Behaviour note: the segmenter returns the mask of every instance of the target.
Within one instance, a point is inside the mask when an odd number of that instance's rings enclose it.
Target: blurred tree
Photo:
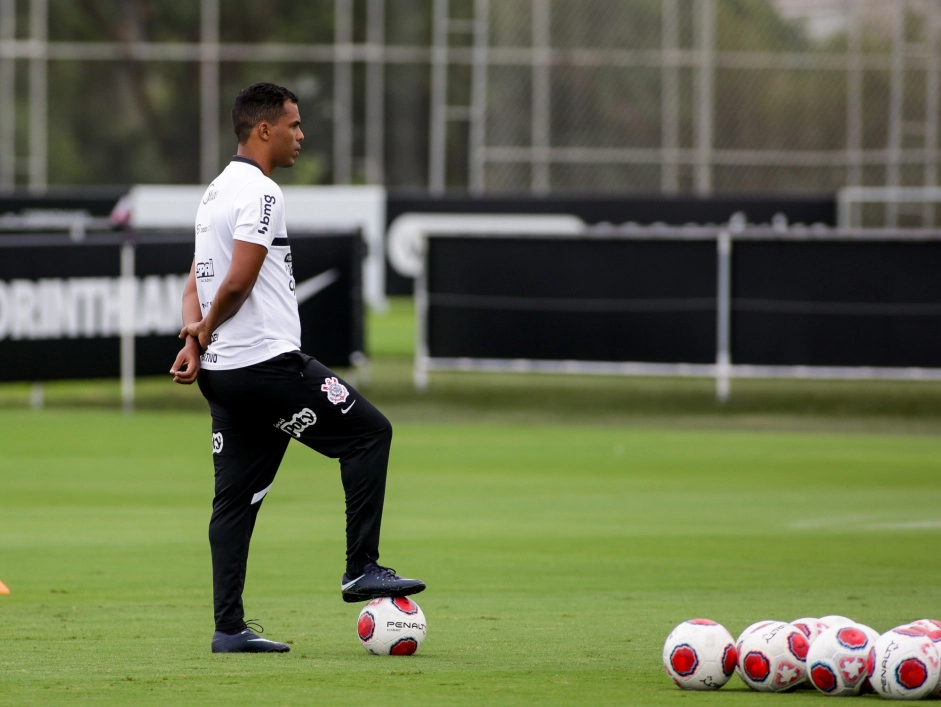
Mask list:
[[[195,59],[148,61],[130,55],[129,41],[197,43],[201,34],[201,3],[158,0],[48,0],[50,41],[110,44],[116,48],[112,57],[77,61],[48,61],[49,182],[55,184],[195,183],[200,181],[200,65]],[[535,41],[536,4],[529,0],[490,1],[489,41],[494,50],[515,50],[487,68],[486,145],[520,149],[520,161],[488,164],[485,188],[528,189],[532,176],[527,152],[546,133],[552,148],[660,149],[664,144],[664,70],[660,64],[664,0],[540,0],[549,12],[552,61],[548,69],[549,116],[531,114],[539,62],[528,51]],[[770,0],[716,0],[713,149],[838,152],[847,149],[848,82],[845,64],[830,59],[847,54],[846,32],[815,41],[799,24],[783,20]],[[432,0],[385,0],[384,33],[393,58],[384,68],[384,170],[388,187],[427,186],[433,5]],[[228,111],[236,92],[251,82],[267,80],[291,87],[299,96],[306,137],[302,161],[277,177],[288,183],[330,183],[334,180],[333,163],[335,73],[331,55],[311,61],[237,60],[229,53],[220,66],[220,167],[234,150]],[[334,43],[336,1],[220,0],[220,40],[231,50],[273,42],[303,51],[311,44],[328,47]],[[719,191],[791,190],[830,191],[847,182],[845,167],[759,164],[715,164]],[[697,2],[677,0],[678,146],[687,156],[696,146],[698,57]],[[550,189],[561,191],[585,189],[653,191],[660,187],[659,165],[574,164],[552,163]],[[887,146],[890,71],[867,68],[863,73],[862,148],[879,151]],[[353,40],[360,52],[353,64],[352,142],[354,155],[365,155],[366,73],[361,51],[366,40],[367,0],[353,0]],[[448,187],[466,187],[469,139],[465,123],[448,122]],[[448,96],[449,105],[469,105],[473,72],[452,55]],[[17,60],[17,144],[23,149],[28,116],[27,61]],[[873,21],[863,27],[862,53],[887,55],[892,39],[884,22]],[[451,0],[452,17],[472,18],[472,0]],[[465,50],[473,44],[470,32],[451,32],[452,46]],[[905,86],[926,85],[924,69],[906,70]],[[924,38],[924,27],[911,20],[906,29],[914,42]],[[691,167],[681,164],[681,190],[691,189]],[[24,2],[18,2],[18,37],[25,37]],[[364,179],[364,163],[353,160],[353,182]],[[749,66],[750,52],[762,62]]]

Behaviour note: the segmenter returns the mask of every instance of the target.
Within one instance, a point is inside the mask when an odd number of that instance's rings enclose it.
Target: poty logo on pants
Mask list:
[[[276,427],[296,438],[300,438],[302,432],[307,428],[313,425],[317,422],[317,417],[315,413],[307,407],[293,415],[289,421],[281,420],[275,424]]]
[[[217,454],[221,452],[223,448],[223,438],[222,433],[212,433],[212,453]]]

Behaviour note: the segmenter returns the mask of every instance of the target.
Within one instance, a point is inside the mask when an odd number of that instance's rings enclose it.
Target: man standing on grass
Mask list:
[[[194,261],[183,293],[183,346],[170,371],[174,381],[185,385],[196,381],[211,410],[215,492],[209,530],[213,572],[215,627],[212,652],[286,652],[288,645],[260,637],[245,623],[242,599],[250,540],[261,503],[270,489],[289,441],[294,438],[324,455],[339,459],[346,502],[346,571],[341,580],[342,598],[348,602],[414,594],[426,588],[421,580],[401,578],[392,570],[378,565],[380,528],[392,431],[389,421],[363,396],[318,361],[300,351],[300,326],[281,188],[269,178],[274,168],[293,166],[304,138],[295,94],[282,87],[263,82],[248,87],[238,95],[231,114],[238,141],[237,155],[207,189],[196,213]]]

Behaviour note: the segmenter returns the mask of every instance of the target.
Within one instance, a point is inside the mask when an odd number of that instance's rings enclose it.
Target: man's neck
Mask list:
[[[260,165],[255,160],[245,156],[236,154],[238,155],[233,156],[232,161],[236,161],[251,165],[257,168],[264,173],[264,171]]]
[[[265,160],[260,154],[244,145],[239,145],[236,155],[236,157],[249,161],[260,169],[266,176],[271,177],[272,168],[269,161]]]

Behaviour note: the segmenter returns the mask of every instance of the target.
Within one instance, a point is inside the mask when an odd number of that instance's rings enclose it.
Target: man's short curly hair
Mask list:
[[[288,89],[271,83],[256,83],[244,89],[238,94],[232,109],[233,128],[240,144],[247,142],[253,128],[261,121],[276,123],[280,117],[286,113],[284,106],[285,101],[298,102],[297,96]]]

